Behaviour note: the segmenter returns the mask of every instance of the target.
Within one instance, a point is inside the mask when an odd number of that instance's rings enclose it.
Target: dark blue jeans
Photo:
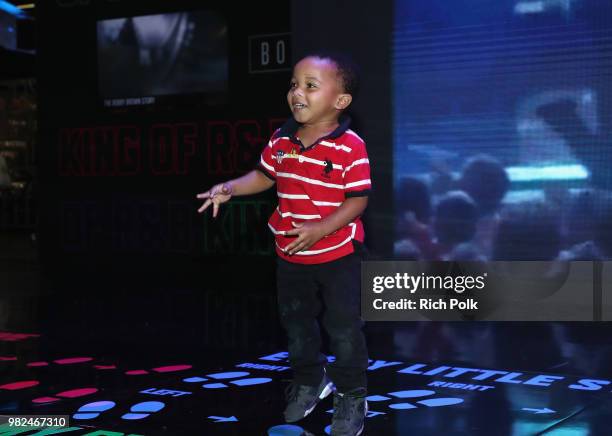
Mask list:
[[[328,263],[309,265],[290,263],[279,258],[277,262],[277,283],[280,320],[288,335],[289,360],[294,373],[294,381],[300,384],[319,386],[327,361],[321,350],[321,337],[317,317],[321,311],[324,302],[323,325],[329,337],[331,351],[337,360],[327,366],[327,373],[341,393],[359,387],[367,387],[366,372],[368,365],[368,356],[365,338],[362,331],[363,323],[360,314],[360,276],[361,254],[355,253]]]

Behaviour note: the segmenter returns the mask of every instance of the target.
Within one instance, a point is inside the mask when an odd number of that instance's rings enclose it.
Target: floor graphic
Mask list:
[[[153,413],[158,412],[165,407],[164,403],[156,401],[148,401],[135,404],[130,407],[130,412],[122,415],[121,419],[128,420],[138,420],[148,418]],[[116,403],[109,401],[100,401],[82,405],[72,417],[76,420],[88,420],[97,418],[102,413],[115,407]]]
[[[67,415],[71,426],[61,429],[61,434],[106,436],[139,435],[259,435],[280,436],[329,434],[333,410],[332,395],[323,400],[309,416],[298,423],[283,423],[284,391],[291,377],[287,353],[283,351],[259,356],[245,356],[240,360],[210,367],[180,363],[157,365],[112,364],[90,353],[86,356],[30,360],[28,366],[12,360],[0,361],[0,369],[4,369],[0,386],[0,415]],[[428,435],[468,432],[477,436],[495,434],[512,436],[542,432],[554,425],[580,430],[575,435],[606,435],[608,417],[612,415],[612,380],[590,374],[579,375],[553,371],[514,370],[501,365],[496,368],[480,368],[476,365],[459,365],[455,362],[388,359],[377,355],[368,369],[369,393],[367,398],[369,406],[364,434],[399,435],[409,433]],[[0,420],[0,435],[18,434],[26,436],[60,434],[60,429],[32,428],[11,434]]]

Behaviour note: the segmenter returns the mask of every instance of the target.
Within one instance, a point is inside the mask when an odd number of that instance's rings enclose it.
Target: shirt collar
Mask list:
[[[339,126],[333,131],[327,135],[318,139],[315,143],[323,140],[330,139],[335,139],[339,137],[347,131],[351,122],[351,117],[343,113],[339,118]],[[298,142],[295,136],[296,133],[301,124],[296,121],[293,117],[290,117],[279,130],[278,137],[283,137],[287,136],[294,142]]]

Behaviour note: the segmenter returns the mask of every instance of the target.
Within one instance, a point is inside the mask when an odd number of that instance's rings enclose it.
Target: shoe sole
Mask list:
[[[332,391],[333,383],[329,382],[323,389],[319,395],[319,400],[314,403],[311,408],[307,409],[305,412],[303,417],[305,417],[309,415],[314,409],[318,403],[320,401],[327,397]]]

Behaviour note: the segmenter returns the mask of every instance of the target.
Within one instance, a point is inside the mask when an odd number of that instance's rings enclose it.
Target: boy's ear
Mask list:
[[[349,94],[341,94],[338,98],[335,105],[335,108],[339,110],[343,110],[347,108],[350,104],[352,101],[352,96]]]

